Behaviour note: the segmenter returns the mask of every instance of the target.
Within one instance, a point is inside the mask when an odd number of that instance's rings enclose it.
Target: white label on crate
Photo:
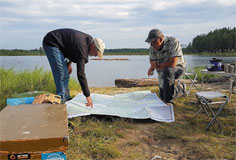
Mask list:
[[[19,154],[9,154],[8,156],[8,160],[17,160],[28,159],[26,160],[30,159],[30,154],[26,153],[23,153]]]

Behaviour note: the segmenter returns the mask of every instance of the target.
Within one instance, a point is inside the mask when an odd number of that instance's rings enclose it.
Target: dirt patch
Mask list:
[[[119,160],[130,158],[130,159],[134,158],[132,154],[137,154],[137,156],[141,156],[137,159],[158,159],[158,157],[162,159],[174,159],[172,160],[181,159],[181,160],[188,159],[196,159],[200,157],[202,157],[202,155],[197,153],[197,154],[192,152],[195,152],[191,145],[186,141],[179,139],[163,139],[155,137],[155,133],[154,129],[157,127],[157,123],[143,123],[135,124],[134,122],[133,127],[136,129],[128,129],[120,131],[124,134],[124,138],[119,139],[115,144],[122,152],[122,157],[119,158]]]

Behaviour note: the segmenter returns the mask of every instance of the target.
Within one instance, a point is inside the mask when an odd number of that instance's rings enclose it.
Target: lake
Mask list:
[[[148,78],[147,73],[149,66],[149,56],[104,56],[105,59],[119,58],[123,59],[130,59],[126,61],[109,61],[101,60],[103,61],[94,60],[90,60],[86,65],[86,73],[89,86],[94,87],[115,86],[114,79],[127,78]],[[45,70],[51,70],[46,56],[0,56],[0,68],[10,69],[11,68],[17,71],[32,70],[36,67],[41,68],[41,67]],[[199,56],[185,55],[184,57],[187,63],[187,69],[193,68],[197,66],[205,66],[209,60],[210,60],[214,57],[210,56]],[[223,63],[236,63],[236,57],[215,57],[223,60]],[[75,64],[72,64],[73,70],[71,77],[77,80],[76,69]],[[157,78],[156,72],[152,77]]]

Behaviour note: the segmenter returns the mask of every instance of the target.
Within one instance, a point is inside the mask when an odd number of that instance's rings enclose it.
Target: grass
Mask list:
[[[190,101],[194,100],[195,97],[191,96],[187,99],[181,98],[177,101],[175,109],[175,113],[176,123],[164,123],[156,125],[155,133],[154,137],[158,140],[173,139],[177,139],[183,141],[187,145],[189,149],[197,151],[198,159],[232,159],[236,157],[235,150],[235,128],[236,124],[235,113],[236,106],[235,102],[230,103],[226,106],[227,110],[224,110],[222,114],[219,115],[218,119],[223,126],[224,132],[223,134],[220,134],[220,131],[216,125],[216,124],[211,127],[209,131],[205,131],[206,124],[210,121],[204,114],[199,114],[196,119],[192,119],[192,118],[199,108],[199,106],[195,104],[196,105],[191,105]],[[235,94],[232,98],[236,98]]]
[[[151,123],[150,133],[149,137],[154,140],[154,144],[161,142],[168,144],[170,140],[172,145],[179,145],[179,149],[183,144],[182,151],[187,155],[194,156],[193,159],[234,159],[236,155],[235,152],[235,126],[236,122],[234,110],[236,106],[235,101],[227,105],[225,110],[219,116],[219,120],[223,126],[224,133],[220,135],[220,131],[215,124],[209,131],[205,131],[205,127],[209,120],[204,114],[200,114],[196,119],[191,119],[200,107],[191,103],[191,101],[196,101],[194,94],[195,90],[193,90],[188,98],[179,98],[175,105],[175,115],[176,121],[173,123]],[[137,148],[142,148],[145,143],[150,143],[143,139],[138,139],[127,138],[132,130],[139,131],[136,127],[137,122],[131,122],[128,120],[118,119],[111,121],[103,119],[95,119],[91,117],[85,120],[81,119],[76,119],[76,124],[80,124],[80,126],[76,127],[80,132],[73,131],[70,135],[81,135],[77,139],[77,148],[75,151],[73,146],[69,146],[69,151],[70,159],[77,159],[85,157],[81,159],[117,159],[121,160],[126,159],[141,159],[139,160],[149,159],[152,157],[147,153],[138,151]],[[157,87],[149,87],[141,88],[137,87],[131,88],[117,88],[92,88],[92,92],[104,94],[111,94],[127,92],[139,90],[151,90],[153,93],[158,91]],[[103,153],[105,150],[99,147],[101,146],[96,143],[99,142],[102,146],[107,145],[113,152],[106,150],[107,154]],[[232,99],[236,99],[236,95],[233,95]],[[88,145],[89,142],[96,145]],[[93,147],[99,149],[94,151]],[[75,156],[79,154],[79,158]],[[146,123],[141,124],[146,126]],[[106,135],[102,132],[108,133]],[[134,134],[133,137],[138,136]],[[120,142],[125,141],[124,144]],[[107,138],[107,141],[103,140]],[[78,144],[84,144],[81,146]],[[74,138],[73,140],[72,139],[74,145]],[[84,148],[79,148],[79,146]]]
[[[2,110],[6,105],[6,99],[9,98],[14,97],[21,93],[33,91],[47,91],[53,93],[57,92],[56,91],[55,86],[51,72],[47,71],[47,72],[42,70],[44,69],[40,68],[36,68],[32,71],[27,70],[22,72],[17,72],[12,69],[6,69],[0,68],[0,110]],[[79,85],[75,80],[71,79],[69,85],[72,90],[80,90],[80,86]]]
[[[125,127],[125,129],[129,125],[119,120],[118,121],[114,119],[109,121],[106,119],[86,118],[87,117],[78,119],[78,118],[70,120],[70,141],[68,153],[68,159],[111,159],[119,157],[121,153],[113,143],[118,139],[124,136],[118,132],[120,130]]]
[[[75,118],[69,120],[69,148],[67,154],[67,158],[71,160],[85,160],[100,159],[107,160],[111,159],[118,160],[137,160],[152,159],[154,153],[161,156],[167,156],[186,155],[185,159],[234,159],[236,156],[235,147],[236,141],[235,136],[236,121],[235,117],[236,101],[236,95],[232,94],[232,102],[228,104],[218,118],[222,125],[224,130],[224,134],[219,134],[219,129],[215,126],[211,127],[209,131],[205,131],[205,127],[209,120],[204,114],[199,114],[196,119],[192,119],[193,115],[197,112],[199,106],[190,102],[196,101],[194,94],[197,90],[192,90],[188,98],[181,97],[176,101],[174,109],[175,111],[175,123],[163,123],[151,121],[132,121],[128,119],[124,119],[115,117],[104,116],[96,117],[92,116]],[[46,72],[37,68],[32,71],[15,72],[11,70],[0,69],[1,78],[0,79],[0,95],[1,109],[5,107],[5,102],[6,98],[10,98],[20,93],[32,91],[47,91],[55,94],[55,87],[52,76],[50,72]],[[96,93],[112,95],[118,93],[123,93],[140,90],[150,90],[153,92],[158,92],[158,86],[152,87],[116,88],[117,87],[91,88],[91,93]],[[76,81],[71,79],[70,86],[72,97],[82,90]],[[178,159],[178,157],[168,157],[171,159]],[[175,150],[172,148],[176,146]]]
[[[200,67],[196,67],[192,69],[188,69],[187,72],[190,72],[198,74],[197,75],[197,79],[195,79],[199,82],[203,81],[202,80],[203,73],[202,75],[201,71],[207,68],[204,67],[206,66],[198,66]],[[204,81],[209,81],[207,80],[214,78],[219,77],[221,76],[210,74],[209,73],[206,77],[206,74],[204,74]],[[189,76],[193,79],[195,75],[191,75]]]

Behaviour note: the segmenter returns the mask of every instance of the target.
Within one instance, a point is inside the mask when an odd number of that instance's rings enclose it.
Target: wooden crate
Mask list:
[[[35,98],[32,104],[36,104],[47,103],[56,104],[60,104],[61,102],[61,97],[57,95],[51,94],[42,94],[40,95],[35,97]]]
[[[66,107],[64,104],[26,104],[22,105],[6,106],[0,113],[1,120],[0,123],[1,128],[0,131],[0,160],[6,160],[13,159],[19,157],[16,159],[44,159],[45,155],[50,154],[55,154],[62,153],[66,154],[68,147],[68,123]]]

